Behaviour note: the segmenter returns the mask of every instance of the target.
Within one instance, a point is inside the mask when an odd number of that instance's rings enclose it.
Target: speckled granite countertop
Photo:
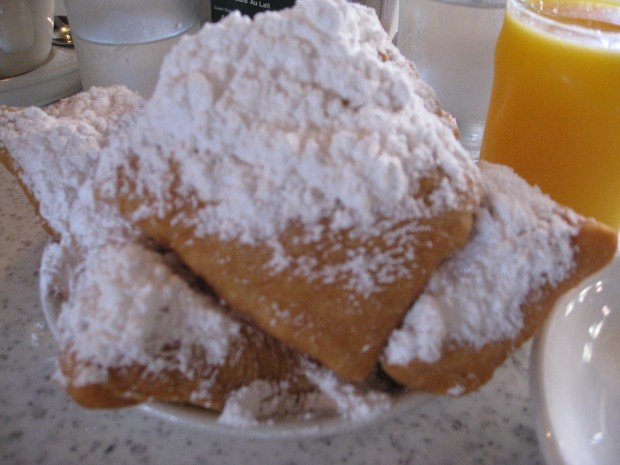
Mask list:
[[[87,411],[73,404],[52,378],[55,364],[55,344],[40,309],[38,290],[38,266],[42,249],[48,239],[38,225],[29,204],[10,175],[0,167],[0,464],[14,465],[131,464],[185,464],[189,465],[244,464],[286,465],[299,464],[380,464],[384,465],[411,464],[447,465],[491,464],[531,465],[542,464],[528,398],[528,368],[529,346],[520,351],[499,370],[494,379],[479,392],[464,398],[436,398],[399,416],[353,432],[329,437],[280,440],[252,440],[214,435],[154,417],[139,408],[117,411]]]

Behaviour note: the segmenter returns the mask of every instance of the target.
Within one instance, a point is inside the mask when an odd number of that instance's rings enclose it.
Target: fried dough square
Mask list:
[[[284,386],[290,395],[299,395],[313,389],[301,369],[304,357],[245,322],[238,319],[206,292],[192,286],[193,277],[168,254],[146,249],[141,244],[108,245],[90,252],[86,257],[67,267],[58,262],[70,260],[72,252],[59,244],[51,244],[44,255],[42,274],[70,272],[68,287],[59,303],[60,310],[56,324],[60,348],[59,364],[66,389],[78,404],[91,408],[115,408],[153,400],[165,402],[186,403],[221,411],[231,393],[257,380]],[[44,293],[57,293],[55,286],[64,279],[49,275]]]
[[[327,220],[311,227],[293,223],[279,236],[252,245],[238,240],[223,240],[219,235],[196,235],[195,219],[202,209],[198,201],[172,193],[167,204],[169,211],[163,215],[154,215],[136,222],[143,232],[160,244],[171,249],[232,308],[247,316],[264,331],[298,351],[309,355],[348,380],[362,380],[372,372],[391,332],[399,323],[440,262],[447,256],[465,244],[471,231],[476,203],[474,184],[471,196],[462,195],[462,209],[445,211],[430,218],[416,218],[400,221],[382,219],[369,230],[332,230]],[[132,192],[133,180],[139,173],[120,176],[122,185],[117,191],[127,193],[119,196],[120,210],[130,217],[136,209],[148,209],[152,199]]]
[[[559,296],[611,261],[617,251],[617,232],[592,219],[580,217],[567,208],[557,204],[534,187],[528,185],[507,167],[481,162],[484,191],[483,201],[469,244],[449,258],[438,268],[426,289],[408,312],[403,325],[392,334],[382,360],[382,367],[394,380],[413,389],[442,394],[462,395],[477,389],[491,378],[496,368],[511,354],[539,330]]]

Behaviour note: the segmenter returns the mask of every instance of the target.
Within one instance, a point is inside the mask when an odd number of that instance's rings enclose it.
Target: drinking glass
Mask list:
[[[85,89],[94,86],[108,86],[116,84],[123,84],[147,97],[150,96],[157,82],[160,67],[164,57],[183,34],[197,31],[200,26],[200,13],[198,0],[64,0],[75,46],[82,83]]]
[[[493,57],[495,45],[505,13],[505,0],[401,0],[397,45],[405,56],[413,61],[424,80],[433,87],[442,106],[455,117],[459,128],[461,142],[476,158],[480,148],[493,77]]]
[[[483,159],[512,166],[518,174],[539,187],[557,201],[571,207],[579,213],[594,217],[616,229],[620,228],[620,2],[607,0],[508,0],[506,18],[497,45],[494,82],[481,154]]]
[[[0,0],[0,79],[9,78],[29,72],[45,62],[49,56],[51,51],[54,8],[54,0]]]

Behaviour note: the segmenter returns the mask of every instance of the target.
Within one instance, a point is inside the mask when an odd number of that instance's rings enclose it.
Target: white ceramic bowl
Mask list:
[[[534,342],[531,363],[531,394],[536,417],[539,442],[548,465],[620,465],[620,258],[616,257],[608,267],[588,279],[560,299],[545,326]]]

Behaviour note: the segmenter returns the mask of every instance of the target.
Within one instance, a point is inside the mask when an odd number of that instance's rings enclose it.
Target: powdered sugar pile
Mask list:
[[[109,367],[128,367],[136,364],[144,367],[148,373],[157,373],[163,370],[178,370],[193,379],[191,359],[194,346],[205,348],[205,356],[211,366],[222,365],[228,354],[231,341],[239,335],[240,326],[209,296],[191,289],[185,280],[174,274],[164,262],[161,255],[136,244],[127,244],[122,246],[112,245],[97,249],[89,254],[75,276],[68,300],[63,303],[57,324],[62,350],[72,350],[79,360],[92,362],[86,368],[79,370],[78,377],[71,381],[78,386],[107,381]],[[176,347],[173,357],[163,357],[167,347]]]
[[[529,293],[547,284],[553,285],[564,279],[574,267],[574,252],[570,241],[578,232],[578,219],[571,211],[558,205],[536,188],[530,186],[508,168],[481,162],[480,166],[483,174],[484,197],[471,238],[467,245],[443,263],[434,273],[424,292],[409,311],[401,329],[393,332],[385,352],[388,363],[405,365],[415,359],[430,362],[438,361],[446,345],[471,346],[478,348],[487,342],[515,338],[523,324],[523,315],[520,309]]]
[[[329,217],[332,230],[361,226],[368,229],[380,218],[426,218],[451,208],[460,208],[463,194],[476,189],[477,171],[445,120],[432,113],[432,92],[424,83],[413,78],[415,71],[389,40],[372,9],[339,0],[299,0],[293,9],[258,15],[254,21],[235,13],[218,23],[204,27],[196,36],[185,37],[165,60],[157,87],[130,136],[116,141],[112,150],[125,162],[128,154],[139,158],[137,189],[159,197],[159,202],[136,212],[136,218],[147,217],[165,210],[170,190],[170,161],[177,168],[183,181],[177,196],[195,198],[204,205],[195,216],[196,235],[215,234],[249,243],[278,235],[293,220],[312,226]],[[422,181],[439,173],[447,175],[428,198],[419,199]]]
[[[113,135],[127,128],[143,104],[142,98],[122,87],[114,87],[106,89],[95,89],[77,95],[44,109],[32,107],[15,112],[0,112],[0,143],[11,153],[18,154],[16,168],[21,174],[21,178],[39,202],[40,213],[54,231],[66,240],[74,240],[85,247],[109,241],[111,237],[126,238],[131,229],[108,205],[94,200],[94,188],[92,179],[100,159],[102,149]]]

